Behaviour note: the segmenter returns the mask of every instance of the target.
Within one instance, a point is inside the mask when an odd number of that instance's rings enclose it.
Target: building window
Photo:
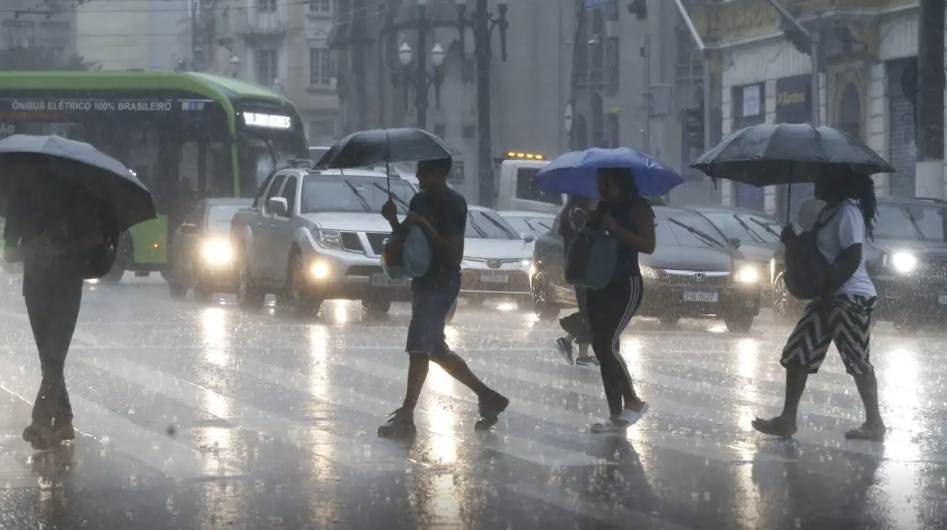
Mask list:
[[[277,9],[277,0],[258,0],[258,7],[259,11],[266,12],[275,12]]]
[[[331,12],[331,0],[309,0],[309,11],[313,13],[326,13],[326,14]]]
[[[35,36],[35,30],[34,23],[29,21],[13,20],[5,20],[2,24],[2,42],[5,49],[20,48],[32,47],[36,43]]]
[[[334,75],[334,66],[329,48],[311,48],[309,52],[310,54],[310,86],[327,86],[331,85],[331,80]]]
[[[256,81],[260,84],[266,86],[270,86],[278,76],[278,54],[276,50],[256,50],[255,55]]]

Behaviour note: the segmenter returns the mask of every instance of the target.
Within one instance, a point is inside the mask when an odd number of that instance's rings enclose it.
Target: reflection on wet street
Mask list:
[[[67,369],[79,434],[73,444],[38,454],[20,439],[39,380],[39,367],[16,280],[6,278],[0,296],[2,343],[0,381],[0,529],[264,529],[604,529],[879,529],[944,528],[947,523],[947,400],[942,334],[899,336],[883,323],[872,341],[884,413],[890,432],[885,444],[845,441],[843,432],[863,422],[857,391],[835,356],[810,381],[794,441],[767,439],[750,430],[751,418],[779,413],[784,385],[777,354],[789,330],[762,316],[748,336],[728,334],[720,322],[686,321],[671,330],[649,320],[635,320],[622,339],[622,352],[651,411],[626,437],[590,434],[587,427],[607,413],[596,369],[566,366],[551,348],[559,329],[510,304],[458,309],[448,340],[486,382],[513,400],[494,432],[476,433],[477,399],[433,365],[416,418],[420,434],[411,444],[379,440],[374,431],[402,401],[407,360],[403,350],[408,307],[397,304],[386,318],[367,320],[357,302],[326,302],[321,316],[302,322],[275,316],[271,306],[259,315],[244,315],[227,296],[208,304],[170,301],[165,284],[152,280],[89,288]]]

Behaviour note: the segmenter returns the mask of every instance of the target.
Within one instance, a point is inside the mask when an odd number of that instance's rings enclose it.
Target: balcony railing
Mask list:
[[[236,28],[236,33],[246,35],[258,34],[256,35],[276,34],[283,33],[290,26],[286,3],[279,2],[274,10],[263,10],[256,8],[252,8],[244,12],[244,16],[239,18]]]

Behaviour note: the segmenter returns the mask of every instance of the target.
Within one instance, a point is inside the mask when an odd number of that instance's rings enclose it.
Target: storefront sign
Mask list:
[[[811,75],[800,75],[776,80],[776,100],[775,119],[776,123],[811,123]],[[788,207],[788,219],[795,220],[799,210],[801,202],[813,196],[814,190],[814,185],[810,183],[802,183],[789,186],[780,186],[777,190],[776,210],[780,219],[786,220]]]
[[[275,115],[259,113],[245,112],[243,114],[244,125],[253,127],[257,127],[279,129],[290,129],[292,126],[292,121],[290,117],[281,115]]]

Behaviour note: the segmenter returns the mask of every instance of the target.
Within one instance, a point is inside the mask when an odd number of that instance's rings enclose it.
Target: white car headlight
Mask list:
[[[321,247],[329,249],[342,249],[341,231],[335,230],[314,229],[312,233],[317,242]]]
[[[658,275],[656,270],[653,268],[645,265],[641,265],[640,267],[641,274],[643,278],[657,279]]]
[[[891,266],[896,272],[904,274],[912,272],[917,266],[917,259],[913,254],[906,252],[896,252],[890,256],[889,262]]]
[[[202,256],[206,262],[214,264],[220,264],[230,262],[233,257],[232,248],[229,241],[221,240],[212,240],[205,243],[202,248]]]
[[[521,261],[521,265],[523,268],[527,268],[531,267],[532,263],[533,262],[529,259],[524,259]]]
[[[756,266],[748,265],[741,265],[736,270],[734,277],[735,280],[740,283],[755,283],[759,281],[760,277],[759,271]]]

